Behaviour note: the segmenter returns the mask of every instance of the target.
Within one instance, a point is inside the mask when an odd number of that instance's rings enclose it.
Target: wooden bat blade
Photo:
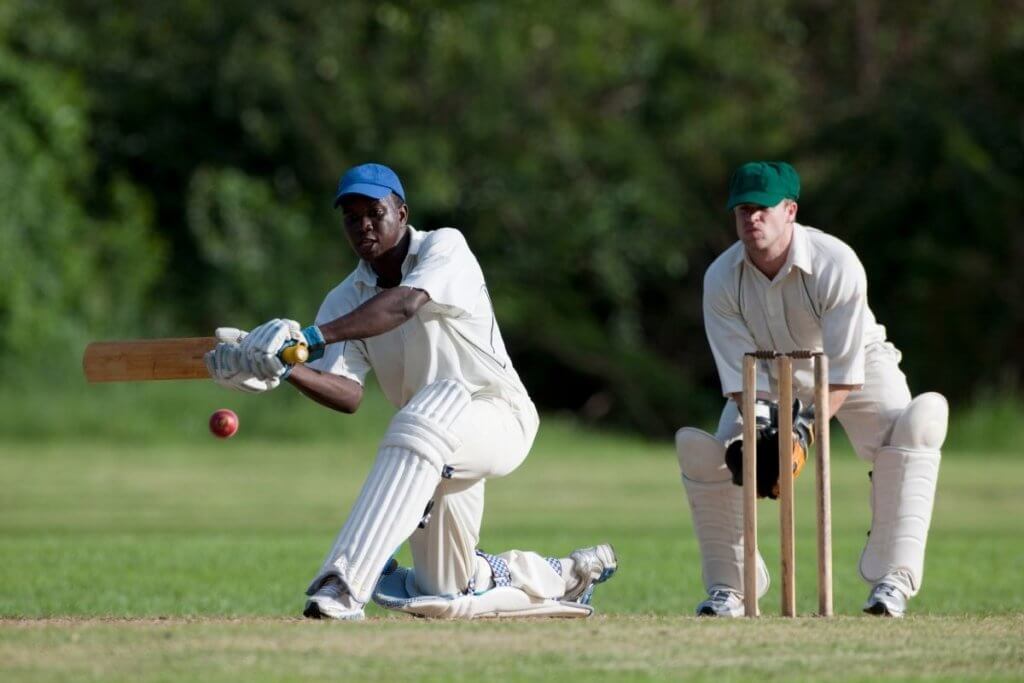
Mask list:
[[[217,345],[216,337],[197,337],[193,338],[175,338],[95,342],[87,345],[83,358],[83,369],[88,382],[143,381],[185,379],[210,379],[202,356]]]

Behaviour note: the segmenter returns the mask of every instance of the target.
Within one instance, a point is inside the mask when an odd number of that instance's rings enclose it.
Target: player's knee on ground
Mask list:
[[[435,492],[429,516],[408,540],[413,558],[417,588],[421,593],[438,595],[464,592],[478,573],[478,559],[475,552],[479,541],[479,532],[484,504],[484,481],[442,479]],[[477,585],[487,585],[478,581]]]
[[[676,451],[682,476],[692,481],[703,482],[714,482],[730,480],[731,476],[725,465],[725,449],[722,443],[713,436],[702,430],[690,427],[685,427],[677,431],[675,438]]]

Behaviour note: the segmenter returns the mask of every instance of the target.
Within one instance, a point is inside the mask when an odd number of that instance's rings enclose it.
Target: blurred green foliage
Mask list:
[[[874,311],[902,349],[913,389],[941,389],[957,401],[1017,390],[1024,366],[1017,349],[1024,338],[1024,239],[1014,223],[1024,206],[1024,2],[883,3],[878,0],[798,0],[490,2],[130,2],[10,0],[0,11],[0,192],[6,209],[0,217],[0,334],[7,352],[0,369],[12,377],[36,347],[50,349],[40,364],[72,372],[84,338],[205,334],[217,324],[249,326],[276,314],[309,321],[327,289],[354,265],[330,205],[336,178],[348,165],[377,159],[402,174],[417,228],[462,228],[483,263],[505,334],[524,380],[542,406],[657,433],[706,419],[718,410],[717,381],[700,320],[702,270],[735,239],[723,205],[729,168],[751,158],[787,158],[805,179],[800,219],[849,241],[866,262]]]

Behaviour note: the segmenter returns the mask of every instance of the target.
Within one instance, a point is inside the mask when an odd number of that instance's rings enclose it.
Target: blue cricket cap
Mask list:
[[[368,163],[349,168],[340,179],[334,202],[336,208],[344,196],[354,194],[362,195],[380,200],[393,192],[405,202],[405,195],[403,187],[396,173],[388,167],[377,163]]]

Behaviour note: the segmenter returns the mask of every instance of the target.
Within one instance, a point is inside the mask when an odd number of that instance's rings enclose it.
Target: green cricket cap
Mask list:
[[[795,169],[789,163],[757,161],[744,164],[734,171],[729,182],[729,196],[726,209],[731,211],[735,206],[742,204],[752,204],[769,207],[774,206],[784,199],[798,200],[800,193],[800,179]]]

